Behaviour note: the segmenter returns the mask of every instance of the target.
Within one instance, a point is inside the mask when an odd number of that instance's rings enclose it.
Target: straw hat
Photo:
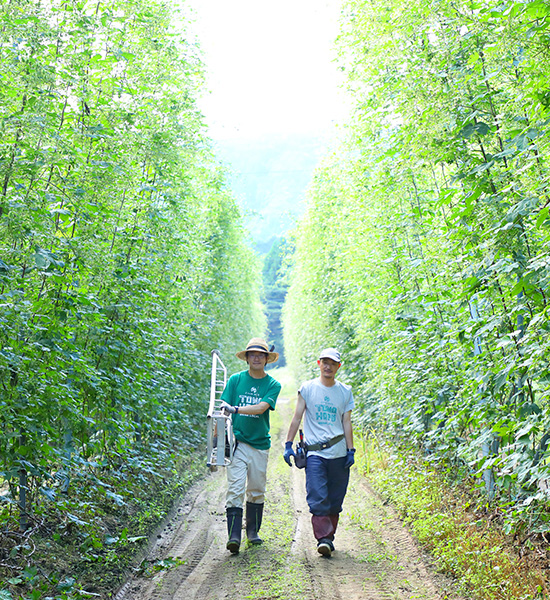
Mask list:
[[[236,353],[236,357],[244,361],[247,361],[246,353],[252,351],[258,351],[267,354],[267,363],[272,363],[277,361],[279,357],[279,353],[270,351],[268,346],[266,342],[261,338],[251,338],[247,345],[246,350],[242,351]]]

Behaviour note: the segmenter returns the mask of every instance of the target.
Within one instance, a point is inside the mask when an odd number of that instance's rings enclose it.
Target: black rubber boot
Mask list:
[[[238,554],[240,549],[242,525],[243,509],[238,507],[226,508],[228,534],[229,538],[226,547],[232,554]]]
[[[247,537],[250,543],[256,545],[262,544],[263,540],[258,535],[261,526],[263,513],[264,503],[258,503],[246,502],[246,527]]]

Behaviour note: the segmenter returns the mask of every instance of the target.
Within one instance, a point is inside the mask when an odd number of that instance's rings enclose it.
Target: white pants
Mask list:
[[[244,502],[245,490],[247,502],[258,503],[263,503],[265,494],[266,484],[266,475],[269,450],[260,450],[242,442],[239,442],[231,463],[227,468],[228,489],[226,499],[226,508],[238,507],[242,509]]]

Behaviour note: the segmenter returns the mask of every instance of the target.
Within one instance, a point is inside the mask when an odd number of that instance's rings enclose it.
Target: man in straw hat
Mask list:
[[[222,394],[222,407],[232,415],[233,429],[237,443],[232,462],[227,468],[228,488],[226,500],[227,523],[229,539],[226,548],[236,555],[240,549],[244,499],[246,491],[246,530],[249,543],[261,545],[262,541],[258,534],[262,520],[269,449],[271,445],[269,412],[274,409],[282,385],[265,372],[265,366],[278,360],[279,354],[270,350],[266,342],[260,338],[252,338],[244,351],[235,354],[238,358],[248,363],[248,369],[235,374],[230,377]]]
[[[354,400],[350,386],[336,380],[336,374],[341,365],[340,352],[334,348],[325,348],[320,354],[317,363],[320,370],[320,377],[303,383],[298,392],[298,398],[294,416],[290,424],[285,445],[284,459],[291,466],[291,456],[296,457],[292,445],[303,415],[305,443],[307,448],[306,471],[306,497],[312,517],[313,532],[317,542],[317,550],[322,556],[330,557],[334,549],[334,538],[349,480],[350,468],[354,463],[353,434],[351,420],[351,412],[354,407]]]

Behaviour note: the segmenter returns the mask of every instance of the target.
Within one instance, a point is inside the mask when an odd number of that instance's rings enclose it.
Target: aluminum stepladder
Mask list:
[[[211,471],[216,471],[219,466],[225,467],[231,463],[235,446],[235,438],[233,433],[232,420],[231,416],[221,410],[221,395],[225,387],[227,379],[227,370],[220,357],[219,351],[213,349],[212,358],[210,400],[207,418],[207,465]]]

